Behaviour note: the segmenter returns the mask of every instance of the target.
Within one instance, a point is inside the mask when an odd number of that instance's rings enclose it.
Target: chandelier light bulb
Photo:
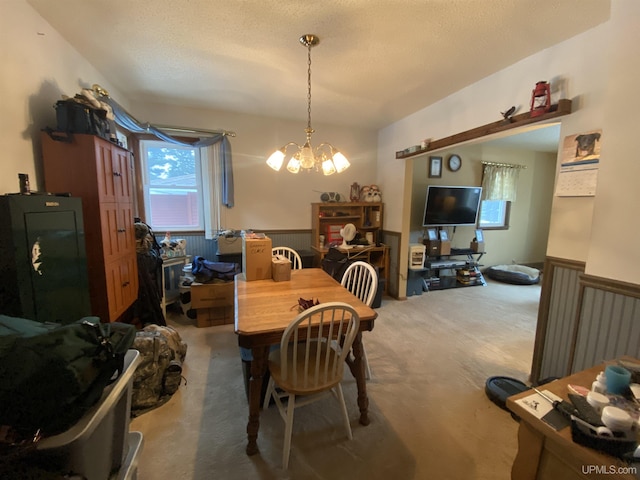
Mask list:
[[[333,163],[335,164],[336,170],[339,174],[340,173],[346,170],[350,165],[350,163],[344,155],[340,152],[336,152],[333,156]]]
[[[273,169],[273,170],[278,171],[281,169],[285,155],[284,150],[277,150],[271,154],[267,161],[267,165]]]
[[[300,171],[301,162],[294,155],[289,161],[286,168],[290,172],[296,174]]]
[[[322,163],[322,170],[324,175],[326,176],[331,175],[336,172],[336,169],[332,160],[327,158]]]

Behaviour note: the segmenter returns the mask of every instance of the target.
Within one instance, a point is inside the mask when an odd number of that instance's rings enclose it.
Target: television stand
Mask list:
[[[416,295],[431,291],[474,286],[487,286],[479,267],[479,261],[485,252],[477,252],[470,249],[458,249],[452,248],[450,254],[438,256],[426,256],[423,269],[409,269],[407,288],[407,296]]]

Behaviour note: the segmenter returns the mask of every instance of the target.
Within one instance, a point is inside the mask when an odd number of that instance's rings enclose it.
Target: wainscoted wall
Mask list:
[[[264,231],[272,240],[272,246],[288,246],[297,250],[310,250],[311,230],[290,230],[288,231]],[[200,256],[215,261],[218,250],[217,240],[206,240],[203,234],[185,234],[173,233],[173,238],[179,238],[187,240],[187,253],[192,256]],[[165,237],[162,235],[156,235],[159,242]]]
[[[640,286],[584,274],[584,263],[548,257],[545,262],[531,375],[531,381],[535,382],[550,377],[561,377],[624,355],[640,358]]]
[[[300,252],[310,253],[311,249],[311,230],[261,230],[260,233],[265,233],[272,241],[272,246],[288,246]],[[398,263],[400,239],[400,234],[395,232],[388,232],[382,231],[382,242],[390,246],[390,283],[387,287],[387,292],[393,297],[398,298],[398,274],[406,275],[407,269],[399,269]],[[209,240],[205,239],[203,234],[187,234],[185,235],[174,233],[172,238],[181,238],[187,240],[187,253],[192,256],[200,256],[215,261],[218,249],[217,240]],[[156,235],[159,242],[163,239],[165,235]]]
[[[389,267],[390,271],[389,280],[389,284],[387,287],[387,293],[391,296],[398,299],[406,299],[406,290],[400,296],[398,279],[401,275],[406,278],[408,271],[408,266],[406,265],[401,268],[399,262],[401,239],[402,238],[401,233],[395,232],[383,231],[383,242],[390,247],[389,254]]]

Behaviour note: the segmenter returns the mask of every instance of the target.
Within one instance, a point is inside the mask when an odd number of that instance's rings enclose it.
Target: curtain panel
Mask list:
[[[515,202],[517,194],[517,184],[519,176],[520,166],[514,165],[498,165],[484,164],[482,185],[483,189],[483,200],[498,200]]]

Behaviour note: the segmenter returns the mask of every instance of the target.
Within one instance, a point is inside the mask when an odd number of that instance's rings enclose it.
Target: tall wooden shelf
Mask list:
[[[385,279],[385,291],[389,283],[389,247],[382,243],[382,230],[384,214],[384,204],[379,202],[327,202],[327,203],[312,203],[312,244],[311,248],[314,253],[314,266],[321,266],[323,258],[328,253],[330,246],[340,245],[339,235],[334,236],[333,242],[329,231],[339,232],[340,228],[349,223],[353,224],[364,239],[367,233],[371,233],[373,238],[373,245],[357,245],[344,251],[352,259],[365,261],[377,267],[380,278]],[[320,244],[320,235],[325,237],[324,243]]]

